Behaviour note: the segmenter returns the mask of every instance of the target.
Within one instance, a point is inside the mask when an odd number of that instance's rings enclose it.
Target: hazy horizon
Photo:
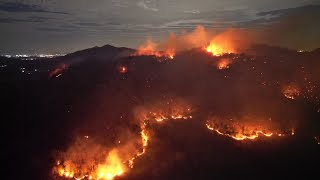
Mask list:
[[[294,16],[294,21],[300,28],[289,26],[293,33],[283,33],[283,39],[274,40],[273,44],[295,49],[305,49],[310,50],[319,47],[319,22],[320,16],[317,12],[320,8],[319,2],[315,0],[303,1],[299,0],[289,1],[255,1],[245,0],[237,1],[233,0],[227,1],[217,0],[213,1],[203,0],[199,2],[174,0],[176,1],[138,0],[133,1],[123,0],[99,1],[41,1],[34,0],[22,1],[6,1],[0,2],[0,23],[2,43],[0,47],[0,54],[11,54],[58,53],[70,53],[79,50],[107,44],[119,47],[136,48],[149,38],[158,41],[165,39],[171,33],[179,34],[183,31],[189,32],[199,25],[217,32],[230,28],[252,29],[263,28],[279,22],[286,22]],[[303,25],[303,31],[301,31],[301,25]],[[305,15],[309,13],[313,16]]]

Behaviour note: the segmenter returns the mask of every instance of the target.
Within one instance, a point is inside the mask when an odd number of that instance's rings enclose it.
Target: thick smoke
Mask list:
[[[240,52],[248,48],[253,41],[252,37],[249,36],[249,33],[239,29],[233,29],[231,28],[221,32],[218,32],[212,29],[207,29],[199,24],[192,32],[183,31],[179,34],[171,33],[169,34],[167,39],[159,42],[154,42],[149,39],[142,45],[137,49],[142,52],[140,55],[151,55],[148,53],[142,53],[148,50],[147,52],[154,51],[162,51],[175,54],[179,52],[189,50],[195,48],[205,48],[212,43],[216,44],[223,49],[227,49],[235,53]]]

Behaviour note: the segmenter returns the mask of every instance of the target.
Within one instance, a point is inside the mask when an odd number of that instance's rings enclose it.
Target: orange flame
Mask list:
[[[208,53],[212,53],[213,56],[220,56],[224,54],[230,54],[235,52],[235,51],[228,43],[222,44],[220,44],[216,42],[214,41],[215,40],[211,41],[209,45],[205,48]]]
[[[147,127],[148,123],[152,121],[158,123],[159,123],[165,120],[174,119],[185,119],[192,118],[192,116],[186,114],[190,114],[191,108],[187,106],[184,102],[179,101],[175,102],[172,100],[164,104],[160,103],[152,106],[152,105],[148,107],[141,107],[138,111],[137,117],[140,122],[140,126],[141,132],[140,131],[142,146],[142,150],[129,160],[129,167],[133,169],[134,160],[140,156],[141,156],[146,153],[147,148],[149,143],[150,137]]]
[[[167,49],[165,53],[167,57],[171,58],[169,59],[174,59],[175,54],[175,50],[173,49]]]
[[[145,122],[143,123],[142,124],[140,128],[141,128],[141,134],[140,132],[142,144],[142,151],[139,152],[127,162],[129,162],[129,167],[132,168],[133,168],[134,160],[140,156],[142,156],[146,151],[146,149],[148,145],[149,138],[150,138],[146,129],[146,124]]]
[[[220,135],[226,136],[232,138],[236,140],[244,140],[248,139],[252,140],[258,138],[260,134],[266,137],[270,137],[274,134],[271,132],[264,132],[261,130],[249,130],[245,133],[236,133],[233,135],[227,133],[223,133],[221,130],[217,129],[214,128],[214,127],[207,123],[206,125],[209,130],[217,132]]]
[[[208,130],[215,131],[215,132],[220,135],[232,138],[232,139],[240,141],[243,140],[252,140],[256,139],[260,137],[267,137],[280,136],[278,137],[285,136],[294,135],[295,132],[293,128],[286,132],[285,133],[273,130],[266,124],[264,124],[256,122],[246,122],[240,123],[233,120],[227,122],[225,121],[221,123],[214,119],[210,121],[209,121],[205,124]]]
[[[144,126],[142,126],[141,133],[142,151],[138,152],[134,155],[126,152],[129,146],[124,146],[124,148],[118,147],[113,149],[107,153],[104,147],[100,145],[94,144],[87,138],[88,143],[84,144],[81,142],[77,142],[63,155],[65,156],[62,160],[58,160],[56,165],[53,169],[53,173],[62,177],[70,179],[82,180],[85,179],[100,179],[109,180],[113,179],[117,176],[121,176],[127,172],[129,168],[133,168],[133,163],[136,158],[143,155],[146,151],[148,144],[149,137],[146,130]]]
[[[137,108],[137,119],[141,121],[142,122],[148,121],[152,121],[161,122],[165,120],[176,119],[188,119],[193,117],[191,115],[190,117],[191,110],[191,106],[187,103],[183,101],[170,99],[171,100],[163,101],[159,102],[152,105],[146,106],[141,107]]]
[[[126,170],[126,168],[122,161],[118,152],[117,149],[112,149],[108,154],[105,160],[106,161],[104,161],[100,163],[96,163],[94,159],[82,159],[82,160],[77,157],[69,157],[73,160],[66,160],[62,162],[64,163],[57,162],[57,166],[54,167],[53,172],[53,173],[57,174],[62,177],[68,178],[72,178],[77,180],[86,179],[84,178],[93,179],[105,179],[109,180],[114,178],[114,177],[122,175]]]
[[[217,68],[221,70],[224,69],[228,69],[230,64],[231,64],[231,61],[229,59],[225,58],[221,59],[220,59],[217,64]]]
[[[147,40],[147,42],[139,47],[137,51],[137,52],[134,53],[133,56],[154,56],[158,58],[163,57],[170,58],[168,59],[173,59],[175,55],[175,50],[171,48],[168,48],[164,51],[159,51],[158,49],[158,45],[154,42],[150,40]]]
[[[242,36],[246,37],[244,36],[246,35],[241,35],[241,33],[231,29],[226,31],[225,31],[215,36],[214,37],[210,42],[209,45],[205,47],[205,50],[209,53],[210,53],[214,56],[220,56],[226,54],[236,53],[240,46],[247,46],[239,39],[243,38]]]
[[[125,169],[125,168],[119,157],[119,156],[115,150],[114,150],[110,152],[104,164],[100,164],[97,169],[96,174],[97,179],[112,179],[116,176],[119,176],[123,174]]]
[[[74,146],[71,146],[67,152],[62,153],[62,157],[58,160],[56,165],[53,169],[53,173],[62,177],[66,178],[79,180],[86,179],[103,179],[110,180],[117,176],[121,176],[127,172],[129,168],[133,168],[134,162],[136,159],[146,153],[150,138],[149,132],[147,126],[150,121],[156,122],[160,122],[166,119],[185,119],[192,118],[192,116],[187,115],[192,109],[181,101],[176,102],[172,100],[163,104],[153,106],[150,110],[139,113],[138,119],[140,123],[140,137],[142,148],[135,153],[127,153],[124,155],[123,151],[127,151],[127,149],[119,147],[114,148],[109,152],[105,150],[105,147],[95,144],[91,142],[89,136],[84,136],[86,144],[84,144],[82,140],[80,142],[76,142]],[[156,111],[152,112],[153,108],[157,108]]]

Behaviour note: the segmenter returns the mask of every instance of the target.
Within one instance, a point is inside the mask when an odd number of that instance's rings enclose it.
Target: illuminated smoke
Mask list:
[[[194,30],[190,32],[182,31],[180,34],[170,33],[167,39],[163,41],[157,43],[150,40],[147,40],[144,44],[139,47],[137,51],[134,55],[153,55],[157,57],[168,56],[166,57],[174,56],[179,52],[195,48],[201,48],[205,52],[207,52],[215,56],[220,56],[224,54],[238,53],[248,48],[252,42],[253,37],[249,39],[250,33],[246,32],[243,30],[231,29],[227,29],[221,32],[216,32],[210,29],[206,29],[202,26],[197,26]]]
[[[236,37],[237,39],[237,34],[234,32],[230,30],[227,31],[217,35],[210,41],[209,45],[205,47],[205,50],[215,56],[220,56],[226,54],[237,53],[237,43],[240,43],[240,40],[237,42]],[[239,47],[238,48],[239,50]]]
[[[287,16],[279,16],[276,22],[274,21],[266,26],[260,26],[244,28],[228,28],[217,31],[214,29],[207,29],[200,25],[190,32],[183,31],[177,34],[171,32],[166,39],[160,40],[160,42],[146,43],[149,46],[141,46],[139,50],[152,50],[152,52],[163,52],[161,56],[170,54],[174,55],[182,51],[194,48],[201,48],[215,56],[231,53],[240,53],[245,51],[253,45],[256,44],[265,44],[273,46],[285,47],[298,50],[302,49],[313,50],[319,47],[320,38],[314,33],[320,26],[316,26],[312,20],[315,13],[318,14],[320,13],[312,11],[314,12],[308,12],[301,16],[295,13],[288,14]],[[292,31],[292,27],[297,30],[292,33],[286,33]],[[147,54],[152,55],[148,51],[144,51],[146,56]]]
[[[154,56],[158,58],[164,57],[166,58],[173,59],[175,55],[175,53],[174,49],[169,49],[169,48],[164,51],[161,51],[156,43],[149,39],[149,40],[146,41],[145,44],[141,45],[138,49],[133,55],[134,56]]]

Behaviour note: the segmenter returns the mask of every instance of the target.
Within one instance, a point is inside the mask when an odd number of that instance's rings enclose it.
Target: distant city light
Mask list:
[[[8,58],[22,58],[22,60],[37,60],[39,58],[53,58],[61,56],[63,56],[66,54],[19,54],[11,55],[8,54],[4,55],[0,55],[0,56]]]

